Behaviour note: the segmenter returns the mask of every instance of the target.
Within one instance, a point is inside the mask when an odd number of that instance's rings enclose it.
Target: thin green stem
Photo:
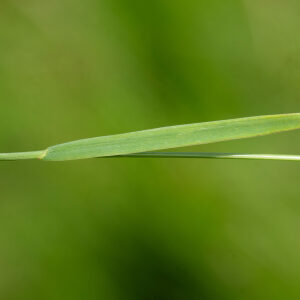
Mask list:
[[[116,156],[109,156],[105,158],[170,158],[197,158],[220,159],[237,159],[260,160],[270,160],[293,161],[300,161],[300,155],[286,155],[264,154],[252,154],[230,153],[225,153],[203,152],[145,152],[141,153]],[[6,153],[0,154],[0,161],[11,161],[20,160],[39,159],[43,159],[46,154],[46,150],[42,151],[25,152],[11,153]]]
[[[27,152],[9,153],[1,153],[0,156],[0,161],[12,161],[19,160],[38,159],[42,159],[45,153],[45,151],[35,151],[31,152]]]
[[[143,158],[199,158],[222,159],[238,159],[261,160],[274,160],[295,161],[300,161],[300,156],[296,155],[284,155],[262,154],[252,154],[230,153],[218,153],[196,152],[147,152],[143,153],[133,154],[118,156],[120,157]]]

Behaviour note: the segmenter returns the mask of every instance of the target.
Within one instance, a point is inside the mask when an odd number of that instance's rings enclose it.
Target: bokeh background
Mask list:
[[[300,299],[300,191],[299,187],[300,165],[296,163],[276,162],[167,159],[94,159],[82,161],[55,163],[34,161],[2,162],[0,168],[0,298],[4,300],[152,299]],[[0,0],[0,152],[39,150],[51,145],[76,139],[180,124],[265,114],[298,112],[300,93],[300,2],[295,0],[274,1],[244,0],[153,0],[149,1],[127,0]],[[300,154],[299,132],[198,147],[188,150]]]

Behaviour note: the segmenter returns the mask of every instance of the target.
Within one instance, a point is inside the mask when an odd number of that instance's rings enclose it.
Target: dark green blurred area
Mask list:
[[[296,163],[274,162],[167,159],[95,159],[65,163],[25,162],[1,162],[0,170],[0,300],[39,299],[50,300],[73,299],[300,299],[300,196],[299,183],[300,165]],[[300,2],[295,0],[275,1],[242,0],[204,1],[155,0],[149,1],[119,0],[56,0],[48,1],[26,0],[0,0],[0,152],[39,150],[55,144],[76,139],[172,125],[255,115],[299,112],[300,80]],[[254,139],[197,147],[191,150],[300,154],[299,132]]]

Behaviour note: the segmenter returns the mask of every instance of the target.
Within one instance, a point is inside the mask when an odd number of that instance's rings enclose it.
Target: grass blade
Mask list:
[[[83,159],[97,157],[102,157],[122,155],[160,150],[226,141],[253,137],[286,131],[300,128],[300,113],[293,114],[263,116],[202,123],[167,127],[130,133],[80,140],[51,147],[47,149],[43,158],[44,160],[57,161]]]
[[[39,151],[23,153],[16,153],[0,154],[0,160],[40,159],[51,161],[59,161],[83,159],[99,157],[105,157],[131,155],[131,157],[137,157],[136,153],[141,153],[139,157],[151,157],[171,156],[171,153],[163,154],[152,153],[150,154],[145,152],[190,146],[238,139],[249,138],[291,130],[300,129],[300,113],[293,114],[262,116],[218,121],[166,127],[116,135],[106,136],[80,140],[53,146],[43,151]],[[284,156],[236,154],[203,154],[198,153],[197,157],[203,156],[214,158],[282,159],[297,158],[294,156]],[[187,153],[177,154],[177,157],[196,157],[195,154]],[[175,157],[174,153],[171,157]]]

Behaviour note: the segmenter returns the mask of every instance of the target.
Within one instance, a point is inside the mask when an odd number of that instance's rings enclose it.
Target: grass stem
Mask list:
[[[0,153],[0,161],[12,161],[18,160],[37,159],[42,159],[44,155],[45,151],[34,151],[32,152],[26,152],[8,153]]]
[[[198,152],[146,152],[144,153],[133,154],[120,156],[119,157],[143,158],[199,158],[222,159],[237,159],[260,160],[273,160],[294,161],[300,161],[300,155],[285,155],[263,154],[252,154],[230,153],[220,153]]]

